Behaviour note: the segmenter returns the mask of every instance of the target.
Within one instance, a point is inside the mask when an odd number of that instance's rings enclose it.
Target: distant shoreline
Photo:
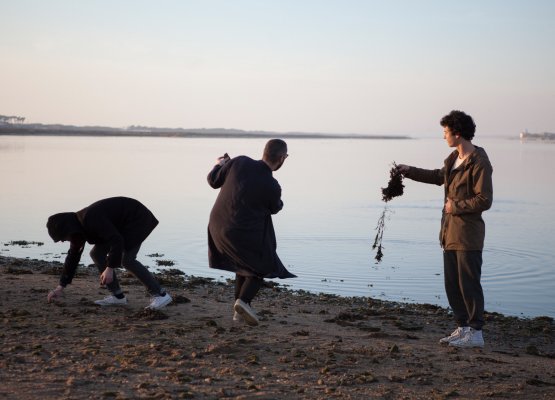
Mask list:
[[[4,126],[0,126],[0,136],[85,136],[108,137],[171,137],[194,138],[271,138],[278,137],[292,139],[378,139],[401,140],[413,139],[409,136],[397,135],[330,134],[294,132],[284,132],[246,131],[231,129],[177,129],[155,128],[136,128],[124,129],[101,127],[78,127],[59,125],[52,126],[36,125],[8,125]]]

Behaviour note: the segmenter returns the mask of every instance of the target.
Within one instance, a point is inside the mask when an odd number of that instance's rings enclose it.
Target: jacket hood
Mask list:
[[[80,223],[75,212],[67,212],[65,213],[60,213],[53,215],[49,217],[46,225],[49,234],[52,239],[56,242],[66,240],[68,240],[71,234],[78,232],[82,232],[82,228]]]

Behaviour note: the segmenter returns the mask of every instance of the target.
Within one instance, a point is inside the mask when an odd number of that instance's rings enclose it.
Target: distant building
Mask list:
[[[530,140],[555,140],[555,133],[544,132],[542,133],[529,133],[526,129],[526,131],[520,133],[520,139],[521,141]]]
[[[23,124],[25,120],[25,117],[13,116],[6,116],[0,115],[0,125],[8,125],[19,124]]]

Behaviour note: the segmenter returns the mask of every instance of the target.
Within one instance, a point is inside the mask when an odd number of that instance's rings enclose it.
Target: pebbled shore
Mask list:
[[[162,311],[148,312],[143,309],[150,302],[142,286],[134,277],[120,273],[121,282],[130,302],[129,306],[118,308],[100,308],[92,302],[108,293],[98,286],[98,276],[94,268],[82,267],[61,301],[51,304],[46,303],[46,294],[57,285],[61,263],[0,257],[0,399],[177,399],[182,398],[205,399],[227,398],[238,399],[445,399],[450,398],[555,399],[555,322],[549,317],[522,319],[489,312],[484,332],[485,349],[460,350],[439,345],[437,340],[455,328],[446,309],[432,305],[395,303],[367,298],[348,298],[288,290],[269,281],[252,304],[262,318],[261,324],[254,328],[232,321],[233,285],[185,275],[174,269],[157,275],[176,301]]]

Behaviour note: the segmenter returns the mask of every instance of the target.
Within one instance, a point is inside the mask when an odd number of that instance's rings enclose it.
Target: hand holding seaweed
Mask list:
[[[402,182],[403,176],[399,170],[396,163],[394,161],[390,173],[390,179],[387,188],[381,188],[382,192],[382,200],[386,203],[394,198],[402,195],[404,191],[404,186]],[[377,231],[372,248],[373,250],[377,248],[375,259],[376,259],[377,263],[381,262],[383,256],[382,245],[386,216],[389,211],[386,204],[377,224],[376,229]]]
[[[402,183],[403,177],[396,164],[397,163],[393,162],[392,167],[390,171],[390,180],[387,187],[382,189],[382,200],[387,203],[395,197],[402,196],[404,191],[404,184]]]

